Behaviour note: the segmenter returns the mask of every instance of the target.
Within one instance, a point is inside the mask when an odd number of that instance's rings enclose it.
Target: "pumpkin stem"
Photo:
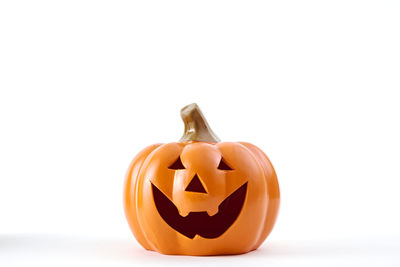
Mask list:
[[[182,108],[181,111],[181,116],[185,126],[184,133],[179,142],[199,141],[204,142],[219,142],[220,140],[213,132],[207,122],[199,107],[195,102]]]

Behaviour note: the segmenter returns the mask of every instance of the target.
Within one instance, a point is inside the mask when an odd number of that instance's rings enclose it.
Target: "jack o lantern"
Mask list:
[[[126,175],[124,191],[124,206],[126,217],[135,237],[144,248],[166,254],[199,255],[241,254],[257,249],[269,234],[276,220],[280,198],[279,187],[275,171],[266,155],[254,145],[243,142],[220,142],[217,136],[213,133],[197,105],[192,103],[181,110],[181,115],[185,125],[185,130],[180,142],[151,145],[140,152],[132,161]]]

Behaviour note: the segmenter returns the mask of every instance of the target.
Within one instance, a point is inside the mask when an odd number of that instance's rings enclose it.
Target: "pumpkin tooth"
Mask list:
[[[181,211],[180,209],[179,214],[183,217],[185,217],[189,215],[190,211],[186,210]]]
[[[209,209],[206,211],[209,216],[213,216],[218,213],[219,209],[218,211],[218,207],[214,207],[210,209]]]

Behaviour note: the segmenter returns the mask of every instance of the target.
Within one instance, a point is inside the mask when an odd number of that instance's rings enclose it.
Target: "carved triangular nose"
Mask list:
[[[185,191],[192,192],[203,193],[207,193],[201,182],[199,178],[196,174],[192,179],[188,186],[186,187]]]

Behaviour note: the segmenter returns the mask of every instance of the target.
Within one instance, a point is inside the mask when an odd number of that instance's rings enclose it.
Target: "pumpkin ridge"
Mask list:
[[[138,183],[139,183],[141,179],[140,178],[142,174],[143,167],[150,157],[153,154],[157,151],[162,147],[163,147],[168,144],[163,144],[161,143],[156,147],[148,154],[146,156],[143,160],[137,173],[137,177],[135,181],[135,196],[134,194],[135,200],[135,206],[136,210],[138,210],[138,206],[137,208],[138,203],[139,189]],[[144,237],[146,241],[150,246],[152,250],[157,251],[157,250],[154,245],[149,239],[146,233],[147,232],[143,230],[142,222],[139,218],[138,214],[136,214],[136,219],[140,229],[140,231]]]
[[[262,243],[269,235],[274,227],[279,209],[280,203],[280,194],[279,185],[274,167],[268,157],[261,149],[254,145],[250,143],[244,142],[240,142],[240,144],[247,148],[254,156],[262,168],[264,174],[264,178],[267,186],[268,201],[268,205],[267,210],[265,214],[264,226],[261,230],[260,235],[257,240],[254,246],[254,249],[258,248]],[[267,165],[271,167],[272,177],[269,184],[268,178],[269,176],[266,169]]]
[[[136,199],[133,200],[134,207],[131,207],[132,204],[131,201],[132,198],[136,198],[136,183],[138,179],[138,175],[142,167],[144,162],[148,156],[155,149],[162,144],[156,144],[149,146],[144,149],[133,159],[127,172],[125,181],[124,206],[125,214],[128,219],[132,215],[133,224],[137,224],[140,229],[135,229],[137,230],[132,232],[139,243],[145,242],[144,248],[150,249],[151,247],[150,243],[144,235],[142,229],[140,225],[137,217],[136,206]],[[135,165],[138,165],[137,169],[135,171]],[[126,198],[130,199],[127,202]],[[137,233],[140,236],[136,236]],[[127,205],[129,205],[129,210]],[[131,209],[135,209],[132,211]]]
[[[173,144],[179,145],[181,150],[182,150],[182,144],[178,142],[174,142],[172,143],[166,143],[162,144],[149,153],[143,162],[143,163],[137,175],[137,180],[135,188],[136,190],[136,200],[135,198],[136,205],[136,209],[138,209],[137,205],[139,203],[138,199],[140,192],[138,191],[143,191],[143,186],[144,182],[149,182],[151,188],[152,183],[151,179],[147,178],[149,177],[144,176],[143,171],[145,170],[149,163],[148,163],[152,158],[156,156],[156,154],[160,152],[160,150],[164,149],[169,146]],[[152,250],[161,252],[159,251],[163,250],[159,248],[159,244],[151,242],[151,237],[150,239],[142,224],[144,223],[143,221],[139,219],[139,215],[137,219],[137,220],[142,233],[145,237],[147,242],[152,245]],[[176,237],[175,241],[179,243],[179,241]],[[139,186],[138,183],[140,182],[143,183]],[[141,190],[139,190],[139,187],[140,187]]]

